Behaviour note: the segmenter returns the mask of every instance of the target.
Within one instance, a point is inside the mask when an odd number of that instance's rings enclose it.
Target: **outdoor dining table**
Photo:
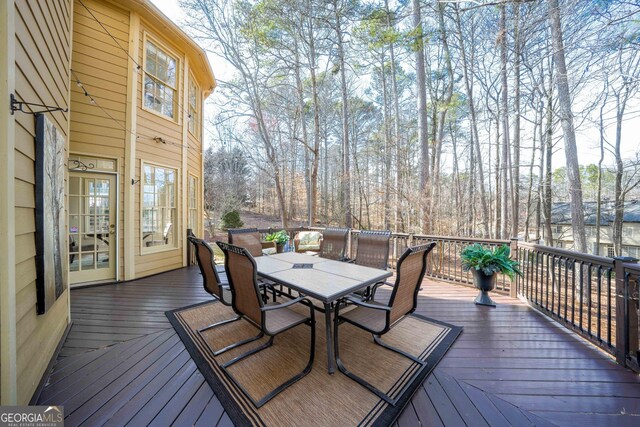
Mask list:
[[[335,373],[335,362],[332,329],[332,305],[339,299],[355,291],[384,280],[392,275],[391,272],[344,262],[341,262],[299,253],[288,252],[255,258],[258,275],[279,284],[320,301],[324,305],[328,366],[328,373]]]

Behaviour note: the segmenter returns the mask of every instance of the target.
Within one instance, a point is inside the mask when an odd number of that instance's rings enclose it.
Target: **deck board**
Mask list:
[[[399,427],[419,425],[637,425],[640,413],[640,382],[638,376],[620,367],[608,356],[557,323],[519,301],[502,295],[492,295],[499,306],[494,309],[474,305],[475,289],[432,280],[425,280],[419,299],[417,313],[464,327],[463,333],[416,393],[396,422]],[[65,406],[66,425],[182,425],[231,426],[230,419],[191,359],[166,318],[165,311],[209,300],[196,268],[187,268],[127,283],[71,290],[72,328],[38,401],[39,404],[61,404]]]

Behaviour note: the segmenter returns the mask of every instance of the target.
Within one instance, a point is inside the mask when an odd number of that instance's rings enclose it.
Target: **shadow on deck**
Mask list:
[[[615,364],[613,360],[558,324],[519,301],[505,296],[493,295],[497,309],[474,306],[475,289],[426,279],[420,295],[417,313],[464,327],[464,332],[416,393],[397,421],[397,426],[480,425],[638,425],[640,421],[640,380],[637,375]],[[232,425],[222,406],[198,370],[165,316],[165,311],[208,300],[197,268],[191,267],[128,283],[73,290],[71,294],[72,328],[37,404],[64,405],[67,426],[84,425]]]

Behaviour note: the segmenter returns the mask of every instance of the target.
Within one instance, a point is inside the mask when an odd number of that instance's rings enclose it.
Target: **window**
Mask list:
[[[561,225],[557,225],[555,228],[555,233],[559,234],[563,233],[563,227]]]
[[[640,255],[640,248],[635,246],[623,246],[622,248],[622,252],[624,256],[627,256],[638,259]]]
[[[608,246],[607,249],[607,257],[611,257],[611,258],[615,256],[614,247],[612,246]]]
[[[175,229],[176,219],[176,188],[177,170],[148,164],[143,164],[143,182],[141,232],[143,250],[152,247],[166,247],[171,248],[176,247]]]
[[[177,97],[177,60],[157,46],[154,42],[146,39],[145,48],[144,75],[144,83],[143,104],[145,108],[155,111],[172,119],[175,119],[175,113]]]
[[[193,78],[189,78],[189,93],[188,95],[189,111],[188,128],[192,135],[199,139],[199,113],[198,109],[199,103],[199,91],[197,86]]]
[[[628,226],[622,228],[622,236],[625,237],[633,237],[634,235],[634,227]]]
[[[192,175],[189,175],[188,186],[188,223],[187,228],[191,229],[195,233],[197,232],[198,222],[198,178]]]

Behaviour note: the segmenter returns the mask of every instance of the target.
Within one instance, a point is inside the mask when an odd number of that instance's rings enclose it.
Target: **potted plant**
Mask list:
[[[479,305],[486,305],[495,307],[495,303],[489,298],[488,292],[494,289],[498,273],[506,274],[512,281],[516,275],[522,275],[518,262],[510,258],[510,249],[506,244],[493,249],[485,247],[480,244],[474,244],[465,248],[461,253],[462,266],[464,271],[471,271],[474,277],[474,281],[476,286],[480,291],[474,302]]]
[[[282,253],[284,249],[284,245],[289,242],[289,236],[285,230],[281,230],[276,232],[268,234],[264,237],[266,241],[271,241],[276,243],[276,249],[277,253]]]

